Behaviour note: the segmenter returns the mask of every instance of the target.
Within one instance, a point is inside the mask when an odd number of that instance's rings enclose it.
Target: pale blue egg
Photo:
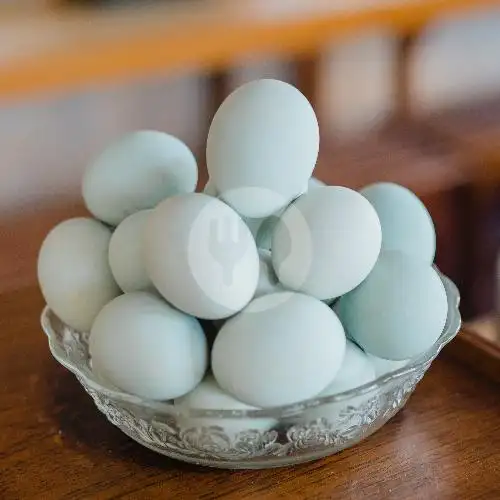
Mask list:
[[[267,217],[282,208],[303,192],[316,164],[319,148],[319,127],[313,108],[302,93],[293,86],[281,81],[270,79],[263,79],[247,83],[228,96],[217,111],[211,124],[207,140],[207,166],[210,177],[222,199],[244,217],[257,218]]]
[[[326,186],[326,183],[314,177],[311,177],[308,182],[307,190],[316,189],[314,188],[322,187]]]
[[[273,266],[280,281],[286,288],[302,292],[322,300],[338,297],[358,286],[369,274],[376,262],[380,251],[382,235],[379,219],[372,205],[359,193],[348,188],[340,186],[328,186],[314,189],[303,195],[288,207],[275,226],[272,236],[272,254]]]
[[[83,177],[82,192],[86,206],[95,217],[115,227],[127,217],[139,211],[153,208],[164,199],[174,195],[193,192],[196,186],[198,177],[197,163],[193,154],[185,144],[175,137],[162,132],[150,130],[141,130],[127,134],[108,146],[87,169]]]
[[[209,179],[208,179],[203,190],[203,193],[213,197],[217,197],[218,195],[217,190],[213,182]]]
[[[374,356],[370,354],[367,354],[367,357],[371,363],[374,369],[376,376],[380,377],[396,371],[410,363],[411,360],[388,360]]]
[[[428,263],[433,263],[436,249],[436,237],[434,225],[431,216],[422,202],[414,193],[402,186],[392,183],[375,183],[364,188],[359,192],[368,199],[375,209],[379,217],[382,229],[382,250],[396,250],[421,259]]]
[[[366,280],[355,289],[341,298],[336,310],[347,332],[366,352],[378,357],[391,360],[404,360],[423,353],[434,344],[444,329],[448,310],[446,293],[440,277],[432,267],[421,260],[396,251],[388,251],[381,254],[374,268]]]

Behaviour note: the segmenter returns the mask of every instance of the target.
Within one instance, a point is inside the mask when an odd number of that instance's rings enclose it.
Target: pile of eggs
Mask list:
[[[47,304],[65,323],[77,331],[90,331],[89,344],[93,373],[104,383],[144,398],[172,401],[181,408],[236,409],[274,407],[352,389],[401,366],[431,347],[443,331],[448,310],[445,289],[432,265],[435,252],[435,230],[427,209],[411,191],[392,183],[377,183],[358,191],[339,186],[326,186],[312,177],[319,150],[319,131],[316,116],[309,102],[296,88],[284,82],[266,79],[244,84],[224,101],[212,121],[207,142],[208,183],[202,193],[194,193],[198,177],[196,159],[183,142],[167,134],[154,131],[132,132],[110,146],[87,168],[83,181],[83,200],[94,218],[76,218],[60,223],[46,237],[38,258],[38,279]]]

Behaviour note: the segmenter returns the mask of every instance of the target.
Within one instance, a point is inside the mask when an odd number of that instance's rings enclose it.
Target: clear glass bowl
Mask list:
[[[455,285],[445,276],[441,275],[448,299],[448,316],[444,331],[430,350],[414,359],[404,367],[357,388],[332,396],[311,399],[297,404],[261,410],[181,410],[170,403],[146,400],[110,387],[105,387],[93,376],[88,350],[88,333],[77,332],[61,322],[49,308],[45,307],[41,319],[42,326],[48,337],[50,349],[56,360],[72,372],[108,420],[137,442],[157,452],[173,458],[201,465],[235,469],[277,467],[300,463],[333,454],[356,444],[376,431],[402,408],[432,362],[441,350],[458,332],[461,324],[459,309],[459,294]]]

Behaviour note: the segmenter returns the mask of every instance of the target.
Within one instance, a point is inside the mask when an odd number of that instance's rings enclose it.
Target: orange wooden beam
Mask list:
[[[449,15],[465,9],[475,9],[500,4],[499,0],[412,0],[405,2],[390,2],[357,6],[351,3],[344,9],[335,9],[320,0],[304,2],[299,10],[283,7],[282,12],[271,11],[274,2],[252,2],[248,0],[237,1],[175,4],[166,6],[104,11],[100,10],[71,11],[48,8],[29,13],[22,10],[0,9],[0,96],[19,96],[27,93],[70,89],[95,82],[133,78],[154,73],[192,69],[219,69],[233,64],[245,56],[268,54],[287,56],[306,54],[348,34],[377,26],[387,27],[401,33],[413,32],[439,16]]]

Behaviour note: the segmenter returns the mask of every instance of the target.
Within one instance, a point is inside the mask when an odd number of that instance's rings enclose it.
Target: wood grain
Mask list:
[[[500,400],[497,386],[454,363],[445,355],[435,362],[404,410],[373,436],[355,447],[332,457],[308,464],[280,470],[234,472],[199,468],[172,461],[140,447],[106,421],[71,374],[52,359],[38,321],[42,300],[37,289],[27,288],[0,296],[0,446],[0,498],[7,500],[38,498],[76,499],[147,498],[209,499],[213,498],[380,499],[495,499],[500,497]]]
[[[216,69],[230,65],[248,55],[267,55],[294,56],[317,50],[332,41],[351,33],[379,26],[406,33],[416,31],[435,17],[453,15],[459,11],[498,5],[498,0],[414,0],[407,2],[381,0],[377,2],[353,1],[334,5],[320,0],[291,2],[240,0],[235,1],[186,1],[118,10],[112,9],[65,10],[60,8],[33,8],[5,6],[0,9],[0,94],[12,96],[33,92],[64,90],[95,82],[142,77],[147,74],[193,68]]]

